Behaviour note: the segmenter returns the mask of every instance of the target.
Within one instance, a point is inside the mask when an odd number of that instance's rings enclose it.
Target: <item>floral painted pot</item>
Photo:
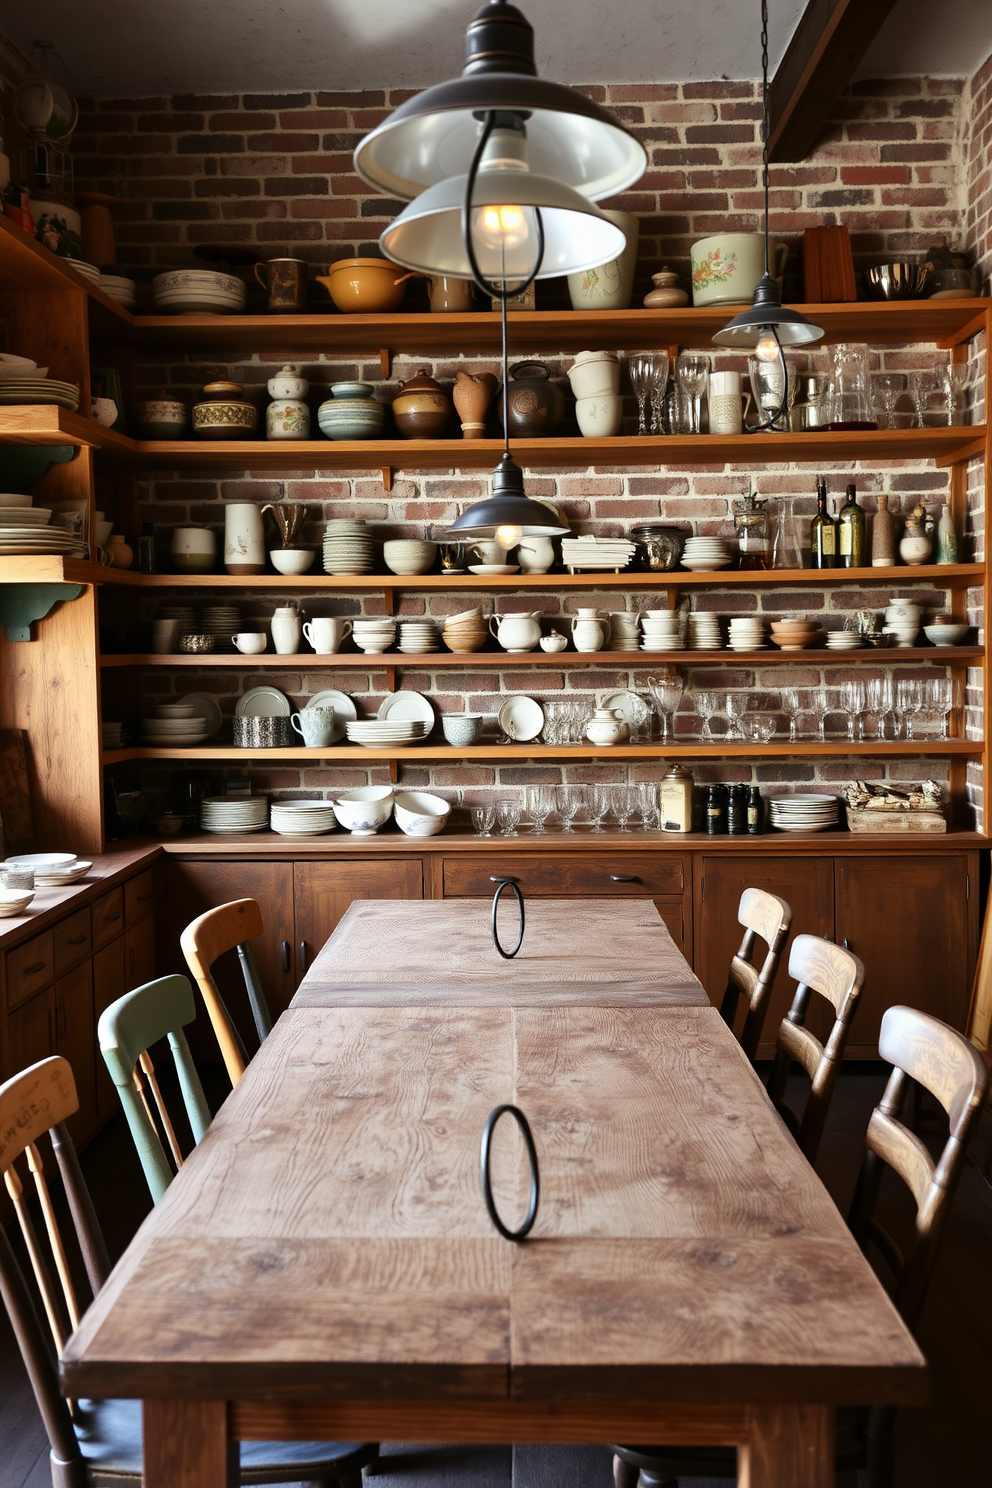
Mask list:
[[[699,240],[691,246],[691,278],[694,306],[751,304],[755,290],[764,270],[764,239],[761,233],[721,233]],[[773,276],[781,280],[788,252],[787,244],[779,242],[770,245],[770,262]]]
[[[623,230],[626,236],[626,247],[619,257],[603,265],[567,276],[572,307],[577,310],[609,310],[629,308],[633,291],[639,231],[639,219],[631,213],[604,209],[604,215]]]
[[[188,415],[186,406],[163,390],[157,398],[140,402],[137,406],[137,433],[142,440],[182,439],[187,429]]]

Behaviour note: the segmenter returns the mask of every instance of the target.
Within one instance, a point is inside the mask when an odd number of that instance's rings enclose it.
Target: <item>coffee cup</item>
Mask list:
[[[473,310],[475,305],[475,290],[473,281],[442,276],[429,276],[429,295],[431,312],[438,313],[467,312]]]
[[[246,632],[234,634],[233,641],[236,648],[239,652],[248,655],[258,654],[265,651],[267,644],[267,635],[263,632]]]
[[[309,707],[291,715],[290,721],[293,728],[302,738],[306,747],[326,747],[331,741],[331,737],[335,730],[335,714],[333,708],[319,707]]]
[[[708,396],[709,426],[710,434],[733,435],[742,433],[744,416],[751,401],[749,393],[742,394],[740,373],[735,371],[723,371],[710,374]]]
[[[303,624],[303,635],[316,654],[332,654],[338,651],[343,641],[353,630],[352,622],[338,617],[318,617]]]

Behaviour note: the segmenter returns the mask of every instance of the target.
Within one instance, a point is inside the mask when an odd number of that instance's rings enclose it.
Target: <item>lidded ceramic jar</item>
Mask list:
[[[393,414],[397,429],[404,438],[434,439],[442,437],[447,432],[453,416],[453,406],[451,400],[436,380],[430,376],[425,369],[421,369],[415,376],[402,385],[392,404]]]
[[[331,384],[332,398],[321,404],[318,413],[318,423],[322,433],[328,438],[338,440],[352,440],[373,439],[381,435],[385,418],[385,408],[375,400],[373,385],[358,381]]]
[[[594,711],[585,728],[585,737],[592,743],[598,746],[612,746],[628,740],[630,731],[619,710],[597,707]]]
[[[643,303],[648,308],[677,308],[687,306],[689,301],[688,293],[680,287],[678,274],[666,267],[662,271],[652,274],[652,283],[656,287],[645,296]]]
[[[270,397],[276,400],[290,399],[295,400],[305,398],[309,390],[309,381],[300,375],[299,370],[294,364],[284,364],[278,373],[268,380],[267,387]]]
[[[563,391],[551,379],[550,367],[540,361],[532,360],[519,363],[511,369],[508,390],[508,430],[510,437],[529,438],[555,435],[560,425],[567,406]],[[503,399],[499,401],[501,416]]]
[[[183,438],[187,429],[188,415],[186,405],[163,389],[155,398],[138,403],[136,412],[137,432],[142,440],[166,440]]]
[[[194,433],[202,438],[221,440],[247,438],[256,430],[257,412],[255,405],[243,398],[244,386],[224,379],[203,386],[204,401],[193,406],[192,415]]]

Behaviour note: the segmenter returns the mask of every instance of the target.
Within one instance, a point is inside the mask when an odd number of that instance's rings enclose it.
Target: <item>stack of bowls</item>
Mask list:
[[[348,741],[372,749],[403,747],[424,740],[429,730],[428,724],[420,720],[398,720],[394,722],[376,719],[358,722],[347,722],[346,729]]]
[[[922,613],[921,607],[912,600],[895,599],[886,607],[884,633],[895,635],[897,646],[905,648],[915,644],[918,635]]]
[[[177,704],[152,707],[141,719],[142,742],[153,747],[170,748],[185,746],[202,742],[210,735],[204,719],[196,714],[192,704]]]
[[[718,537],[693,536],[686,539],[681,559],[682,566],[691,571],[708,571],[726,568],[732,563],[733,557],[726,542]]]
[[[477,651],[485,644],[489,634],[487,622],[481,611],[481,607],[476,607],[446,618],[441,636],[450,652],[465,653]]]
[[[218,834],[233,835],[264,830],[268,824],[268,800],[266,796],[245,798],[229,797],[206,797],[200,803],[200,825],[206,831]]]
[[[394,795],[394,814],[397,824],[405,834],[417,837],[429,837],[440,833],[447,824],[451,810],[450,804],[441,797],[427,792],[399,792]]]
[[[336,829],[336,821],[332,804],[323,800],[302,799],[298,800],[283,800],[271,803],[270,824],[272,830],[282,835],[304,836],[321,835]]]
[[[434,542],[410,539],[388,540],[383,546],[383,558],[390,571],[398,575],[420,575],[428,572],[435,562],[437,546]]]
[[[373,835],[393,814],[393,790],[391,786],[369,786],[354,789],[339,797],[333,804],[335,817],[341,826],[355,835]]]
[[[689,649],[722,649],[723,642],[719,619],[716,615],[707,612],[689,613]]]
[[[105,273],[100,273],[98,286],[104,294],[127,310],[133,312],[137,307],[137,293],[136,282],[132,279],[120,275]]]
[[[34,891],[29,889],[20,889],[0,888],[0,918],[15,917],[22,915],[34,897]]]
[[[338,440],[357,440],[378,438],[382,431],[385,418],[385,407],[374,398],[373,384],[355,381],[331,384],[332,398],[321,404],[318,410],[318,424],[322,433],[328,438]]]
[[[369,574],[374,569],[377,545],[366,524],[359,520],[339,519],[326,522],[323,544],[324,571],[331,574]]]
[[[568,373],[569,380],[576,399],[576,419],[583,437],[610,437],[619,433],[622,425],[622,399],[619,393],[619,362],[616,354],[608,351],[585,351],[578,353]]]
[[[829,650],[850,650],[863,648],[864,644],[863,637],[857,632],[844,629],[831,630],[826,633],[826,645]]]
[[[641,619],[642,640],[640,649],[647,651],[660,651],[681,650],[684,645],[684,625],[683,618],[676,610],[651,610],[645,612]]]
[[[400,623],[398,651],[409,654],[413,654],[433,652],[439,649],[437,628],[432,620],[408,620]]]
[[[241,629],[241,615],[238,607],[234,605],[217,605],[204,607],[200,629],[202,633],[215,637],[215,651],[229,651],[233,649],[233,638]]]
[[[764,622],[758,617],[736,617],[730,619],[728,646],[735,651],[748,651],[766,648],[764,629]]]
[[[155,308],[162,313],[210,314],[243,312],[246,299],[246,287],[244,282],[236,277],[213,270],[186,269],[162,273],[154,277],[152,285]]]
[[[806,616],[798,616],[770,622],[771,641],[782,650],[792,651],[804,649],[817,641],[822,634],[818,622]]]
[[[393,643],[396,637],[396,623],[391,617],[356,619],[353,625],[352,637],[359,649],[369,654],[378,654],[388,649]]]

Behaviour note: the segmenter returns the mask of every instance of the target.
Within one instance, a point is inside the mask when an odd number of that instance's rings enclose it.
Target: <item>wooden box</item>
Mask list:
[[[913,811],[847,810],[847,821],[851,833],[947,833],[947,820],[939,812]]]

